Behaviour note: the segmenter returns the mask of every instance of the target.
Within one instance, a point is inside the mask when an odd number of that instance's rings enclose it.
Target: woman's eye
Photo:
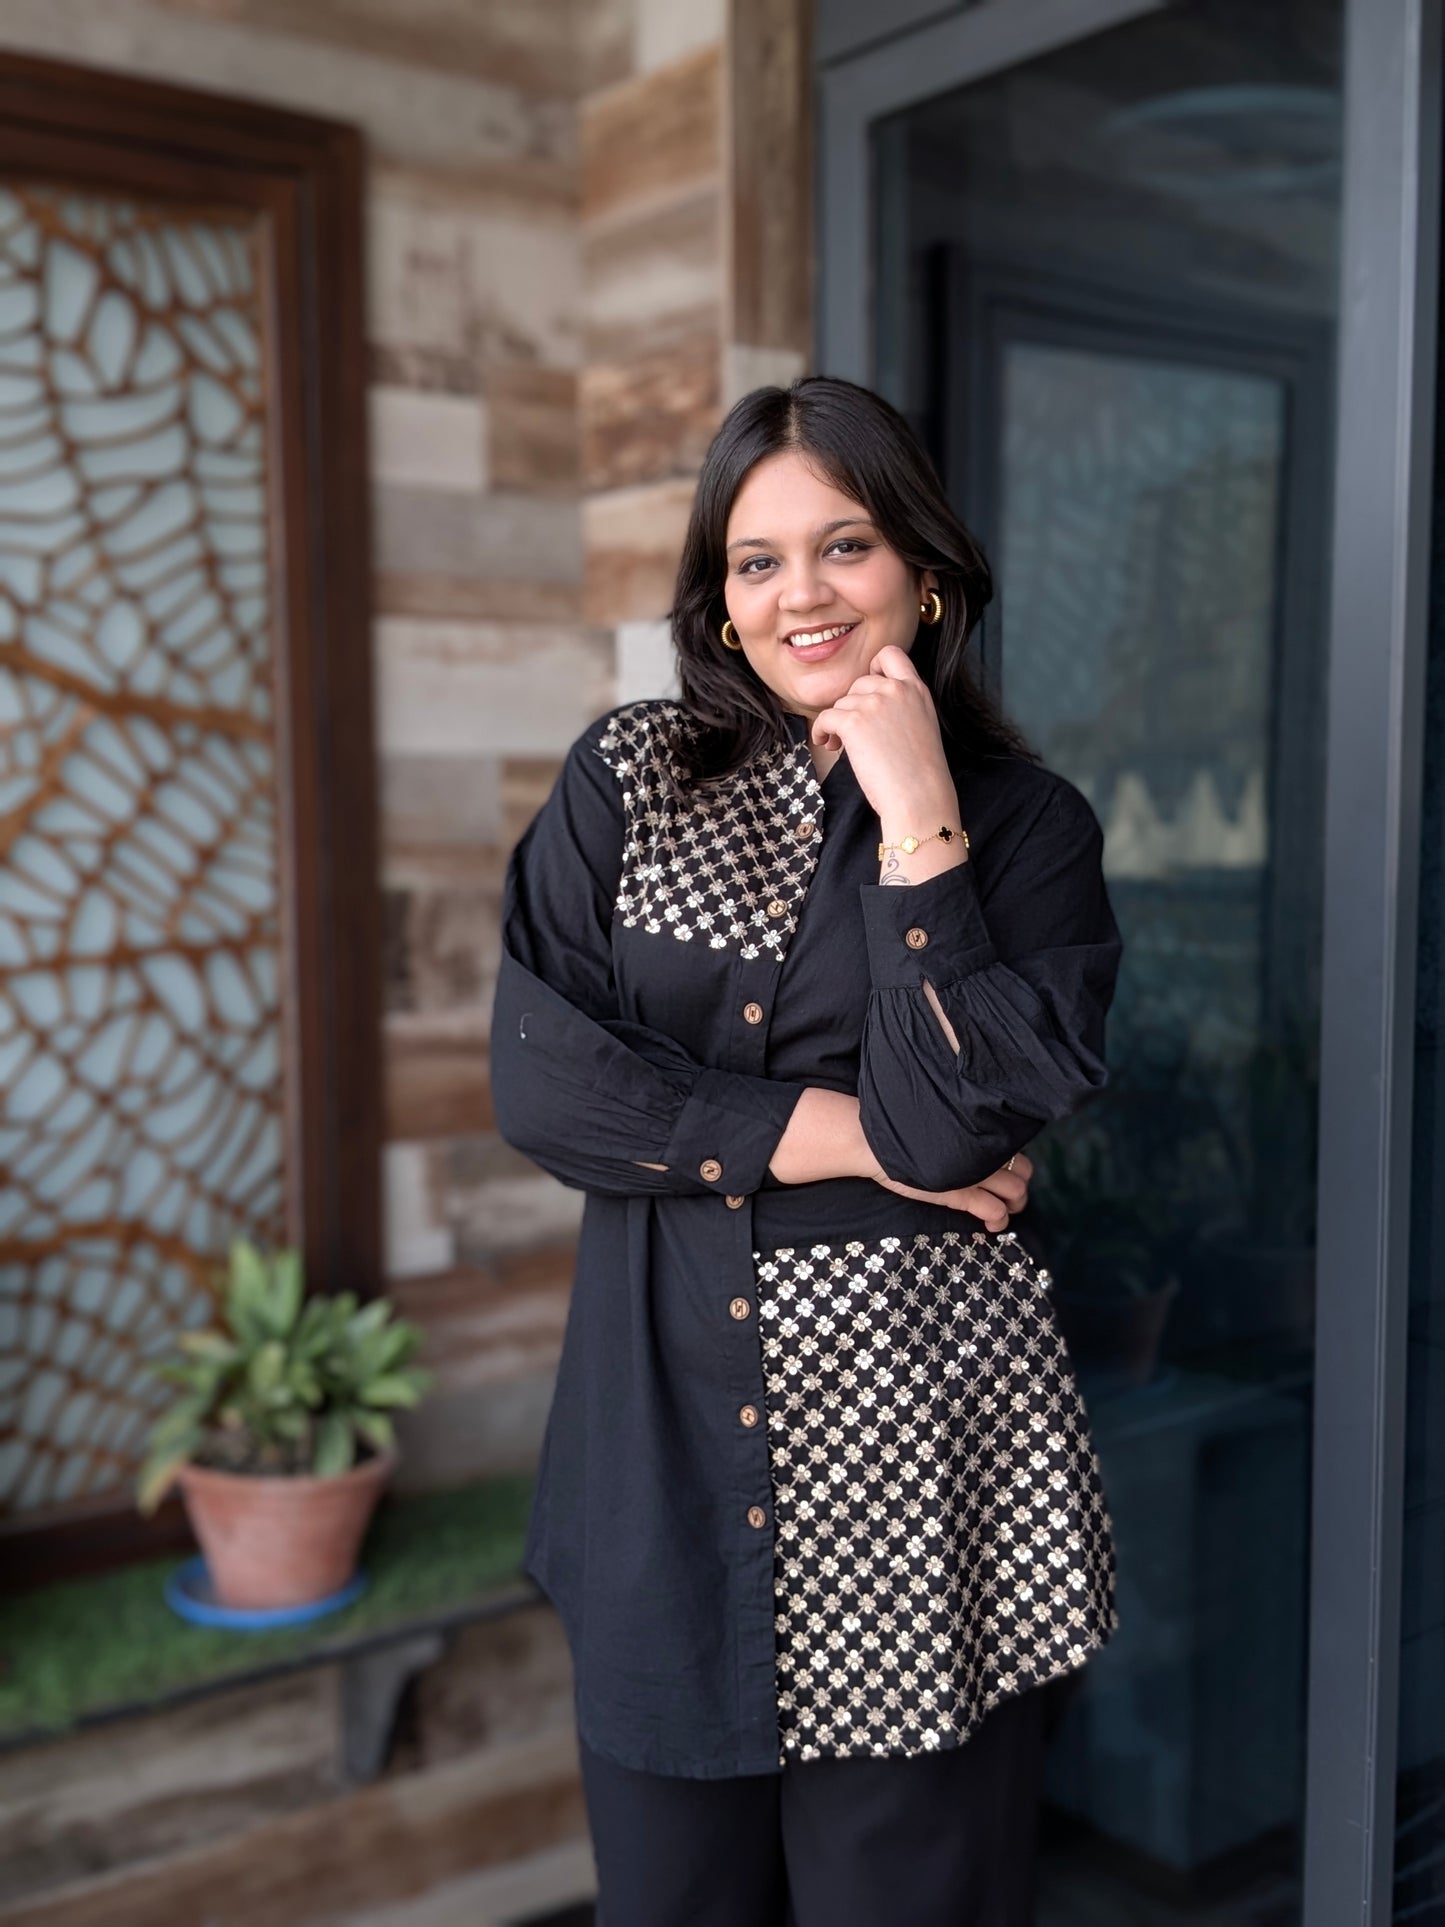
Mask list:
[[[753,557],[747,559],[740,567],[738,573],[743,575],[761,572],[753,566],[755,563],[770,564],[771,558],[765,557]]]
[[[865,553],[870,545],[860,540],[852,538],[843,538],[831,546],[834,553],[848,551],[859,553]]]

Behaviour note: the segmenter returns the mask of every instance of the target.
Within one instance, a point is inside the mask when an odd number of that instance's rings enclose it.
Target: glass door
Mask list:
[[[931,445],[956,503],[987,544],[1000,584],[985,654],[1009,710],[1053,767],[1083,788],[1105,828],[1105,868],[1127,948],[1111,1029],[1109,1097],[1040,1139],[1029,1233],[1056,1276],[1056,1304],[1094,1427],[1120,1550],[1120,1633],[1060,1699],[1046,1796],[1045,1920],[1298,1918],[1304,1750],[1321,896],[1322,709],[1329,546],[1327,472],[1339,235],[1339,0],[1276,14],[1208,3],[1151,15],[911,107],[879,124],[877,162],[895,271],[879,280],[879,376]]]
[[[1120,1553],[1120,1629],[1103,1654],[1055,1689],[1044,1818],[1043,1925],[1384,1921],[1389,1793],[1373,1761],[1393,1755],[1391,1546],[1403,1366],[1400,1190],[1388,1155],[1404,1064],[1398,1008],[1413,991],[1393,961],[1414,897],[1395,888],[1397,860],[1418,828],[1409,773],[1419,730],[1408,665],[1421,657],[1412,516],[1418,503],[1417,338],[1434,327],[1408,278],[1431,169],[1420,169],[1424,0],[1292,0],[1262,7],[1237,0],[1080,0],[1048,11],[990,0],[866,46],[848,5],[822,6],[820,367],[876,385],[912,419],[993,561],[999,592],[980,641],[984,670],[1046,761],[1085,791],[1105,828],[1105,867],[1127,948],[1110,1034],[1111,1089],[1094,1107],[1036,1141],[1036,1196],[1019,1231],[1053,1266],[1058,1309],[1098,1442]]]

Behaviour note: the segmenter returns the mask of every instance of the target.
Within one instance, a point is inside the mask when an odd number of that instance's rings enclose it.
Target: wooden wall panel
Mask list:
[[[807,0],[731,0],[727,49],[730,176],[727,210],[730,245],[728,340],[750,347],[787,350],[806,360],[811,340],[812,262],[812,122],[811,9]]]

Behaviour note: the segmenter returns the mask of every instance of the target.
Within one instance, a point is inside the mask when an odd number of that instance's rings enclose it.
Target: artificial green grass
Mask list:
[[[0,1603],[0,1738],[23,1732],[66,1729],[90,1714],[146,1702],[426,1616],[464,1607],[519,1577],[532,1480],[518,1476],[387,1502],[374,1519],[361,1559],[371,1583],[355,1605],[311,1624],[259,1634],[195,1627],[177,1617],[163,1600],[164,1581],[183,1560],[169,1557],[105,1575],[62,1582]]]

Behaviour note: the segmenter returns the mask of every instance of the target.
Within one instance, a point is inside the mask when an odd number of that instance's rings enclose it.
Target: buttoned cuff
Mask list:
[[[974,863],[967,861],[915,885],[859,885],[872,981],[875,988],[917,988],[925,978],[936,987],[948,985],[996,960],[996,953],[982,915]]]
[[[699,1074],[675,1124],[662,1160],[677,1178],[720,1195],[748,1195],[760,1187],[778,1143],[806,1086],[706,1069]]]

